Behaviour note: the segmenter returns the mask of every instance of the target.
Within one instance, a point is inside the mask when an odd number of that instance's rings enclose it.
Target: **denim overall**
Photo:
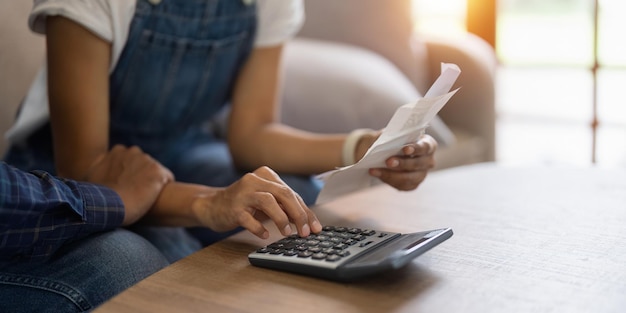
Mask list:
[[[178,181],[203,184],[211,186],[228,186],[245,174],[235,167],[225,140],[214,133],[211,121],[229,102],[236,77],[252,50],[257,25],[256,4],[247,4],[240,0],[164,0],[157,4],[142,0],[137,3],[135,15],[131,23],[128,41],[110,78],[110,144],[137,145],[172,171]],[[29,138],[26,146],[13,146],[6,157],[8,163],[25,170],[42,169],[54,173],[54,165],[49,124]],[[302,196],[306,203],[313,203],[320,189],[319,182],[314,181],[311,177],[281,174],[281,178]]]
[[[127,43],[115,69],[110,78],[110,144],[137,145],[171,170],[177,180],[216,186],[228,186],[244,174],[235,168],[225,141],[213,133],[210,122],[224,106],[228,105],[236,76],[253,48],[257,20],[255,3],[247,4],[242,0],[168,0],[156,1],[138,0]],[[56,298],[65,299],[58,311],[79,310],[88,309],[163,266],[200,248],[200,244],[186,232],[191,232],[205,244],[209,244],[228,234],[218,234],[206,229],[185,230],[181,228],[147,227],[133,227],[131,232],[121,229],[89,238],[76,243],[81,249],[70,249],[58,256],[57,260],[45,266],[17,266],[7,269],[0,269],[0,293],[22,299],[26,289],[17,284],[2,284],[2,278],[22,281],[22,273],[30,278],[22,286],[34,288],[45,309],[53,309],[47,300]],[[23,170],[41,169],[54,173],[54,166],[49,123],[37,131],[22,145],[13,145],[4,160]],[[311,178],[292,175],[280,176],[309,203],[313,202],[319,190],[318,184]],[[120,248],[106,252],[111,258],[104,258],[96,251],[107,244]],[[116,283],[97,281],[98,276]],[[128,260],[128,253],[137,259],[133,260]],[[91,279],[79,274],[84,271]]]

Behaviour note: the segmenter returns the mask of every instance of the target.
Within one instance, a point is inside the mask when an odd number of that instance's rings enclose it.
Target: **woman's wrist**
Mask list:
[[[362,135],[357,143],[355,150],[355,157],[357,162],[364,157],[364,156],[380,135],[381,131],[374,130]]]
[[[367,150],[361,155],[357,148],[361,146],[363,140],[366,135],[375,131],[367,128],[363,128],[361,129],[356,129],[351,132],[347,135],[343,145],[342,152],[342,165],[347,166],[355,164],[364,154]]]

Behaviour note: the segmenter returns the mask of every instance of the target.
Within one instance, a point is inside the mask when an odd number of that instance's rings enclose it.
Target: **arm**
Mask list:
[[[109,86],[110,44],[79,25],[63,17],[52,17],[47,17],[46,30],[49,103],[54,149],[54,156],[58,174],[61,176],[79,180],[85,180],[87,173],[97,159],[105,155],[108,150],[109,108]]]
[[[210,228],[216,231],[226,231],[234,229],[239,225],[261,238],[268,238],[269,234],[268,230],[263,226],[262,221],[268,218],[272,219],[279,231],[286,236],[292,234],[291,223],[295,224],[297,233],[303,236],[307,236],[312,232],[317,233],[322,230],[322,226],[313,212],[308,208],[299,195],[286,185],[275,172],[267,167],[261,167],[256,170],[245,175],[241,179],[226,188],[217,188],[194,184],[178,183],[170,183],[162,191],[155,206],[142,221],[146,223],[174,226],[202,226]]]
[[[283,46],[278,46],[255,49],[241,72],[235,86],[232,102],[232,111],[230,117],[228,133],[228,143],[235,161],[240,166],[244,168],[255,168],[259,166],[266,165],[280,172],[304,174],[320,173],[341,166],[341,149],[345,135],[322,135],[301,131],[278,123],[278,102],[280,75],[280,63]]]
[[[108,71],[111,45],[75,23],[62,17],[49,17],[47,23],[48,68],[50,111],[56,164],[59,174],[68,177],[93,181],[92,170],[107,153],[109,141],[108,135],[109,125]],[[295,223],[300,234],[307,234],[316,217],[276,175],[270,169],[259,169],[243,180],[223,189],[173,182],[167,184],[158,198],[145,221],[154,224],[178,226],[203,225],[218,231],[232,229],[240,224],[261,237],[266,232],[254,214],[259,211],[271,217],[283,233],[290,222]]]
[[[245,168],[253,168],[266,165],[280,172],[294,173],[307,175],[320,173],[342,166],[342,148],[347,136],[343,134],[328,135],[324,134],[316,134],[295,129],[279,123],[278,118],[278,94],[280,94],[280,62],[283,46],[256,48],[240,74],[234,90],[228,133],[228,143],[237,166]],[[437,146],[436,141],[427,135],[416,143],[407,144],[398,154],[386,160],[387,168],[370,169],[370,174],[400,190],[413,190],[424,180],[428,170],[435,166],[433,155]],[[360,138],[355,148],[355,160],[359,160],[378,137],[379,132],[372,132]]]
[[[121,225],[124,217],[123,202],[113,190],[105,187],[68,180],[57,179],[44,172],[25,173],[2,162],[0,166],[0,236],[0,262],[17,261],[44,261],[63,245],[93,233],[112,229]]]
[[[52,177],[47,173],[39,171],[28,173],[21,171],[2,162],[0,168],[0,262],[19,261],[44,261],[54,254],[57,249],[66,244],[83,238],[94,233],[113,229],[119,226],[132,224],[142,217],[153,204],[165,184],[172,179],[172,174],[157,162],[136,147],[126,148],[118,145],[97,161],[88,177],[99,185]]]

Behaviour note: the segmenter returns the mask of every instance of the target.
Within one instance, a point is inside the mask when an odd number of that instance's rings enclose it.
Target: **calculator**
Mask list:
[[[382,272],[401,268],[409,263],[415,258],[451,237],[453,233],[452,228],[445,228],[405,234],[400,233],[352,227],[332,226],[324,226],[320,233],[302,237],[296,234],[285,237],[255,251],[248,255],[249,262],[253,265],[270,269],[295,273],[339,281],[353,281],[368,277]]]

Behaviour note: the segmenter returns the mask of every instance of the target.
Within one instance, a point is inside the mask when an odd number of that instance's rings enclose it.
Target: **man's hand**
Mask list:
[[[292,234],[291,223],[295,224],[296,230],[300,236],[307,236],[311,233],[317,233],[321,231],[322,227],[316,216],[304,203],[300,196],[285,184],[275,172],[267,167],[261,167],[253,172],[247,174],[230,186],[220,190],[212,196],[198,197],[191,208],[203,226],[208,227],[216,231],[226,231],[241,226],[257,236],[264,239],[269,238],[269,231],[263,226],[262,221],[269,218],[274,222],[280,232],[286,236]]]
[[[173,175],[170,171],[140,149],[135,146],[128,148],[121,145],[116,145],[106,154],[96,160],[87,176],[88,181],[106,186],[117,192],[125,205],[125,214],[123,225],[129,225],[140,219],[151,208],[165,184],[174,179]]]

